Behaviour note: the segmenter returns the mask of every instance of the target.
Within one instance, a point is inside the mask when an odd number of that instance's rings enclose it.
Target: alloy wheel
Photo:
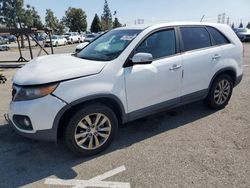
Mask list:
[[[230,95],[231,90],[231,86],[228,80],[224,79],[220,81],[219,81],[214,91],[214,99],[216,103],[216,104],[220,105],[226,102],[228,98]]]
[[[108,117],[101,113],[94,113],[86,116],[79,121],[75,129],[75,136],[74,134],[76,144],[80,147],[86,150],[94,150],[98,148],[104,144],[108,139],[111,133],[111,122]]]

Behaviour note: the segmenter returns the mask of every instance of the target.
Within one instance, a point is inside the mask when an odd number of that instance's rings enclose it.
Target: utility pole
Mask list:
[[[139,17],[136,21],[135,19],[135,25],[140,24],[144,24],[144,19],[139,19]]]
[[[200,22],[202,22],[205,16],[204,14],[200,20]]]
[[[227,25],[231,24],[230,23],[230,19],[231,18],[227,17]]]
[[[225,13],[223,13],[222,16],[222,22],[220,23],[225,24]]]
[[[221,14],[218,15],[218,19],[217,23],[221,23]]]

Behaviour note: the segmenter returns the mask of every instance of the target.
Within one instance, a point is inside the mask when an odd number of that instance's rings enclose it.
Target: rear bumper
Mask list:
[[[236,78],[234,86],[235,87],[240,83],[243,77],[243,74],[242,74]]]

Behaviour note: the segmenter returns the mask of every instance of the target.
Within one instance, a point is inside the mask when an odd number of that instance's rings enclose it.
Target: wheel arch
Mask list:
[[[116,115],[118,119],[119,124],[124,124],[127,120],[127,116],[123,105],[119,98],[113,95],[109,94],[103,94],[101,95],[96,95],[82,98],[72,102],[60,110],[56,116],[56,117],[53,123],[53,128],[56,132],[56,137],[57,139],[61,137],[65,127],[67,123],[71,116],[71,114],[79,110],[84,105],[94,103],[100,103],[105,105],[112,109]]]
[[[229,68],[225,68],[221,69],[215,73],[210,82],[209,87],[209,91],[210,89],[212,85],[212,84],[217,77],[223,74],[228,74],[233,80],[234,87],[236,84],[236,80],[237,76],[236,71],[233,67],[227,67]]]

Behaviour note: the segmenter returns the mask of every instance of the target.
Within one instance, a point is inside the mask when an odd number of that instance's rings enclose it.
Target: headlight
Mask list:
[[[21,87],[13,85],[13,89],[12,93],[13,97],[13,101],[18,101],[31,100],[43,97],[50,94],[55,90],[58,85],[58,82],[57,84],[53,84],[40,86],[35,86]]]

